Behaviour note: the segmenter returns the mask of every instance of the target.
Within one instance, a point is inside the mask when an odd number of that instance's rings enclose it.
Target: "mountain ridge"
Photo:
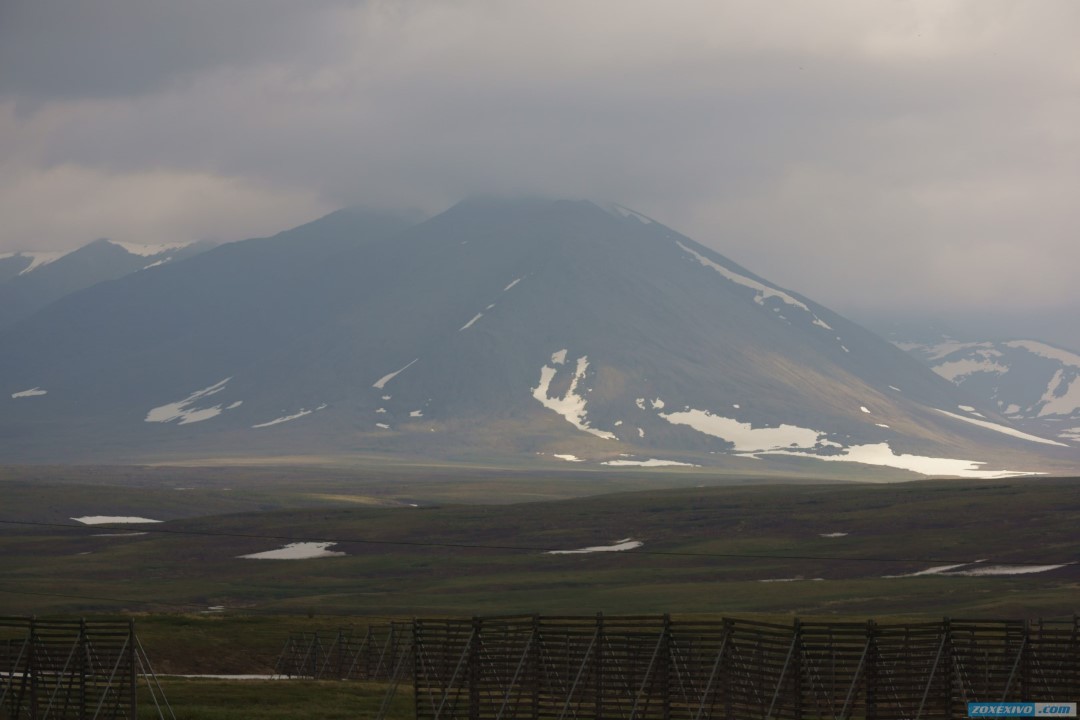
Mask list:
[[[268,238],[231,243],[160,271],[123,278],[81,293],[78,303],[61,301],[1,336],[0,442],[10,449],[12,435],[36,436],[38,458],[48,452],[41,439],[54,432],[79,458],[111,453],[130,458],[310,452],[552,460],[633,465],[660,461],[722,467],[800,463],[821,473],[838,460],[924,469],[934,463],[904,458],[956,459],[938,466],[960,474],[1020,471],[1071,464],[1071,445],[1050,446],[976,425],[961,407],[970,406],[988,423],[1007,427],[1010,421],[978,403],[891,344],[810,299],[770,283],[714,251],[638,213],[584,201],[483,199],[468,200],[424,221],[347,210]],[[1010,457],[1031,465],[982,470],[980,462],[1011,463]],[[47,395],[3,399],[36,387]]]

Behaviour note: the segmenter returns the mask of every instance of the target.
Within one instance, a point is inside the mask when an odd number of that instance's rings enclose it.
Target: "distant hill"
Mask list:
[[[1031,432],[1070,443],[1080,442],[1080,355],[1044,342],[1026,339],[990,341],[959,341],[945,334],[919,341],[897,340],[895,344],[928,364],[934,371],[1006,417],[1015,425]]]
[[[1002,472],[1074,468],[1078,453],[1071,440],[1047,439],[1017,430],[996,407],[979,402],[888,342],[801,295],[779,287],[662,224],[619,205],[578,201],[473,199],[425,221],[353,208],[269,238],[226,244],[186,260],[134,273],[63,298],[0,333],[0,451],[13,460],[131,462],[182,458],[371,455],[518,464],[568,463],[604,469],[690,464],[722,468],[864,477],[868,471],[992,477]]]
[[[104,281],[113,280],[136,271],[147,270],[192,256],[213,246],[210,242],[164,245],[140,245],[100,239],[69,253],[52,252],[12,253],[0,257],[0,328],[12,325],[61,298]]]

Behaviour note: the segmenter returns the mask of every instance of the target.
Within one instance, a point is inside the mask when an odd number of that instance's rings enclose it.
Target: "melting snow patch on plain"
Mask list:
[[[159,523],[163,521],[135,516],[84,516],[82,517],[72,517],[71,519],[86,525],[113,524],[130,524],[153,523]]]
[[[523,278],[519,277],[507,285],[503,290],[503,292],[508,291],[514,287],[519,283],[520,283]]]
[[[588,368],[588,356],[582,356],[577,359],[575,371],[569,387],[562,398],[549,398],[549,388],[557,372],[557,368],[543,365],[538,386],[532,389],[532,396],[545,407],[556,412],[578,429],[604,439],[617,439],[613,433],[590,427],[586,419],[586,399],[576,394],[579,383],[584,377]]]
[[[624,538],[611,545],[601,546],[594,546],[570,550],[554,550],[548,551],[544,554],[558,555],[573,554],[587,554],[603,552],[617,552],[635,549],[642,546],[643,542],[634,540],[630,538]]]
[[[832,532],[830,533],[823,533],[819,534],[820,537],[825,538],[837,538],[844,537],[849,534],[845,532]]]
[[[1069,447],[1063,443],[1028,434],[1015,429],[987,421],[974,419],[959,415],[943,410],[937,409],[937,412],[952,418],[958,420],[990,430],[1017,438],[1033,442],[1064,447]]]
[[[343,556],[347,553],[327,550],[332,546],[338,544],[333,542],[297,542],[288,544],[278,549],[238,556],[244,559],[269,560],[295,560],[339,556]]]
[[[151,409],[144,420],[146,422],[166,423],[178,420],[180,425],[198,422],[213,418],[221,414],[222,408],[221,404],[208,407],[198,408],[194,405],[201,400],[216,394],[224,390],[231,377],[229,377],[201,390],[196,391],[183,400],[167,404]]]
[[[386,385],[386,384],[417,362],[419,359],[418,357],[401,368],[382,377],[374,383],[372,387],[379,389],[383,389]]]
[[[386,430],[386,429],[390,429],[389,425],[385,423],[375,423],[376,427]]]
[[[968,577],[1007,576],[1040,573],[1060,569],[1073,563],[1037,565],[991,565],[981,564],[985,561],[980,560],[970,563],[964,563],[938,566],[908,574],[883,576],[887,578],[922,577],[934,575],[939,576],[964,576]]]
[[[813,448],[825,433],[811,429],[792,425],[782,424],[774,428],[765,427],[755,428],[749,423],[744,423],[734,419],[712,414],[707,410],[691,409],[668,414],[660,413],[659,416],[671,424],[686,425],[700,432],[733,443],[736,452],[757,452],[790,448]]]
[[[583,462],[583,460],[573,455],[569,454],[553,454],[553,457],[562,460],[570,462]]]
[[[987,565],[965,570],[957,570],[946,574],[966,576],[1001,576],[1040,573],[1051,571],[1065,567],[1071,563],[1043,565]]]
[[[420,409],[416,410],[410,411],[409,416],[412,417],[416,418],[423,417],[423,413]]]
[[[46,395],[47,391],[42,389],[39,387],[35,387],[29,389],[14,393],[10,396],[14,399],[32,397]]]
[[[838,455],[817,455],[806,453],[778,450],[758,453],[762,455],[783,455],[810,458],[830,462],[851,462],[902,469],[925,475],[937,475],[984,479],[992,479],[1043,474],[1035,472],[1006,470],[998,471],[978,469],[986,463],[976,461],[905,454],[896,454],[888,443],[859,445],[846,448]]]
[[[833,330],[830,326],[815,315],[809,307],[785,292],[765,285],[760,282],[737,273],[703,256],[680,242],[676,241],[677,245],[685,252],[691,255],[702,265],[712,269],[727,279],[735,283],[754,290],[756,294],[754,299],[757,304],[764,305],[766,299],[774,297],[789,305],[807,312],[813,319],[813,324],[828,330]]]

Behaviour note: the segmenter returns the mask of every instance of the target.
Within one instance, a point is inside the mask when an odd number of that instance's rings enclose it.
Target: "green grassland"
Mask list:
[[[1056,565],[1080,561],[1080,482],[1069,478],[860,484],[714,474],[693,470],[608,473],[580,470],[518,472],[459,466],[374,465],[367,467],[289,467],[0,468],[0,615],[112,617],[134,615],[141,641],[162,680],[177,717],[212,720],[239,718],[374,717],[386,691],[380,684],[301,681],[279,682],[179,678],[177,674],[270,673],[290,631],[361,635],[368,626],[416,616],[530,613],[729,615],[785,622],[793,617],[896,620],[935,617],[1062,617],[1080,608],[1080,564],[1027,575],[976,577],[888,577],[969,560]],[[342,556],[293,561],[255,561],[236,557],[300,540],[334,541]],[[151,526],[81,527],[69,518],[96,514],[145,516],[166,521]],[[608,544],[629,537],[644,543],[640,549],[617,553],[550,555],[543,551]],[[390,717],[410,717],[412,700],[402,688]],[[155,717],[148,695],[140,701],[140,717]]]
[[[4,524],[0,530],[0,607],[5,613],[200,612],[217,605],[241,614],[408,615],[524,612],[894,614],[1064,615],[1075,610],[1080,567],[1005,577],[887,577],[966,560],[1054,564],[1074,562],[1080,553],[1080,487],[1074,480],[928,481],[884,485],[742,484],[730,477],[722,485],[603,494],[612,480],[587,473],[563,475],[468,474],[454,482],[453,474],[393,468],[358,480],[343,473],[292,475],[286,470],[165,470],[95,478],[20,477],[14,469],[1,481],[4,520],[74,524],[67,518],[87,514],[140,515],[168,520],[130,536],[131,526],[111,529]],[[334,541],[344,556],[297,561],[256,561],[237,558],[300,539]],[[549,556],[542,551],[607,544],[629,536],[644,543],[640,551]],[[647,473],[621,484],[695,483],[701,475]]]
[[[386,694],[386,685],[374,683],[323,681],[227,681],[223,680],[166,678],[162,682],[164,693],[176,717],[185,720],[249,720],[256,717],[267,720],[306,720],[312,718],[323,720],[352,720],[376,717]],[[388,717],[392,719],[413,717],[411,687],[398,687]],[[139,695],[139,718],[149,720],[160,716],[145,688]]]

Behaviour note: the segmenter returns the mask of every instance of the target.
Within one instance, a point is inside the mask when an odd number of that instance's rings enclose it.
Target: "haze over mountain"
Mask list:
[[[469,200],[427,220],[357,209],[344,210],[273,237],[232,243],[66,297],[0,332],[0,451],[12,461],[129,461],[295,455],[385,455],[502,463],[570,462],[617,467],[687,464],[758,470],[779,467],[823,474],[886,467],[931,474],[983,477],[1076,466],[1075,439],[1050,439],[1019,431],[991,403],[979,402],[888,342],[803,296],[782,289],[677,232],[619,205],[587,201]]]
[[[118,278],[133,272],[150,269],[195,255],[213,246],[208,242],[178,243],[162,245],[145,245],[115,242],[105,239],[99,239],[71,252],[23,252],[0,255],[0,328],[10,325],[63,297],[101,282]]]
[[[985,405],[994,407],[1018,427],[1041,436],[1075,442],[1080,440],[1080,355],[1044,342],[1028,339],[995,340],[959,340],[949,334],[930,331],[917,336],[909,335],[903,340],[891,336],[894,344],[925,362],[938,374],[962,388]]]

